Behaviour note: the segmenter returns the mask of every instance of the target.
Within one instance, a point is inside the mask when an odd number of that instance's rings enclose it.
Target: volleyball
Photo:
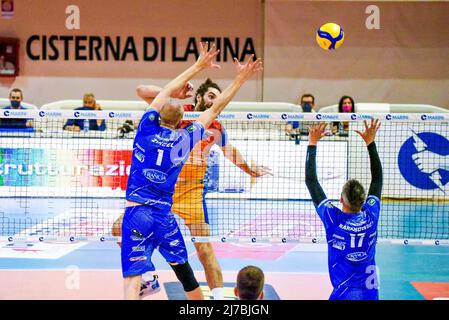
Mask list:
[[[334,50],[340,47],[344,40],[344,32],[340,25],[333,23],[326,23],[319,28],[316,33],[316,40],[321,48],[325,50]]]

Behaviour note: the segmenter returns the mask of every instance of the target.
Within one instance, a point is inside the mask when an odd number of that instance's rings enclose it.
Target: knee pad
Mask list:
[[[195,277],[192,269],[189,263],[187,262],[185,262],[187,263],[174,265],[170,264],[171,267],[174,271],[178,279],[182,284],[185,292],[189,292],[194,290],[199,287],[199,283],[197,281]]]

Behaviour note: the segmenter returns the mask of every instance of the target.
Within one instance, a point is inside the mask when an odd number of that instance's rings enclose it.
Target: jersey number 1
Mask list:
[[[162,163],[164,150],[160,149],[158,149],[158,155],[156,163],[157,166],[161,166]]]

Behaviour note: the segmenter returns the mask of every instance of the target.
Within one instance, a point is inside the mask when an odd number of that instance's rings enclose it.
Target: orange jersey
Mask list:
[[[208,137],[198,142],[190,153],[189,158],[185,164],[179,176],[179,181],[183,181],[200,180],[204,179],[205,174],[207,167],[207,161],[212,147],[215,143],[222,148],[227,142],[227,133],[223,125],[215,119],[206,130]],[[184,111],[188,112],[190,111],[194,111],[194,105],[184,105]],[[192,123],[192,121],[183,120],[179,127],[183,128]]]

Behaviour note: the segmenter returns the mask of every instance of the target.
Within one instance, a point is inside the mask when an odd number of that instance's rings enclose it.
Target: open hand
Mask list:
[[[181,100],[193,97],[194,95],[194,88],[191,82],[189,81],[179,90],[174,92],[172,95],[173,98],[179,99]]]
[[[329,131],[325,131],[326,127],[326,123],[321,123],[319,124],[308,127],[309,137],[309,145],[317,145],[318,141],[323,137],[331,133]]]
[[[208,50],[209,45],[208,41],[207,43],[200,42],[199,47],[200,45],[200,54],[196,62],[196,63],[199,67],[203,69],[206,68],[214,68],[219,69],[222,67],[217,64],[213,63],[213,62],[220,51],[221,50],[216,50],[215,45],[216,44],[212,44]]]
[[[353,130],[357,133],[362,137],[365,142],[367,146],[373,142],[377,131],[380,127],[381,123],[380,123],[379,119],[371,119],[370,125],[368,127],[368,124],[366,120],[364,120],[365,131],[363,132],[357,130]]]
[[[255,178],[267,175],[269,175],[273,176],[272,169],[268,167],[256,165],[257,166],[251,167],[251,171],[250,173],[251,177],[255,177]]]
[[[251,77],[253,74],[263,70],[263,64],[261,59],[259,57],[258,59],[254,61],[254,54],[252,54],[245,64],[241,64],[237,58],[234,58],[234,64],[236,67],[238,74],[243,76],[247,78]]]

